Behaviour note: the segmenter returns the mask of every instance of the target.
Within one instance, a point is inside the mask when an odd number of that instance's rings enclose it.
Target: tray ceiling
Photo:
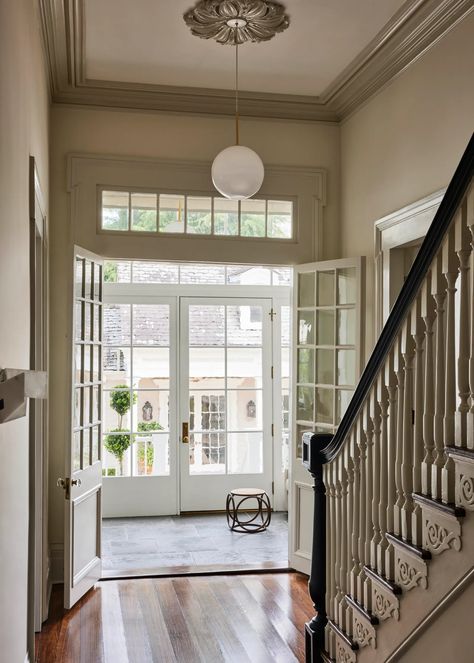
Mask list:
[[[193,0],[92,0],[85,0],[85,73],[89,79],[191,87],[228,89],[233,87],[234,48],[192,36],[182,17],[183,13],[193,5]],[[291,21],[288,29],[268,42],[259,44],[244,44],[240,50],[241,85],[243,89],[258,92],[319,96],[365,47],[404,4],[404,0],[285,0],[285,5]]]
[[[264,44],[244,44],[240,50],[240,114],[244,116],[309,120],[338,121],[346,117],[419,57],[474,9],[474,0],[286,0],[285,5],[291,19],[290,28]],[[192,36],[181,15],[193,5],[194,0],[39,0],[44,40],[50,74],[52,100],[61,103],[185,113],[233,114],[235,105],[233,88],[234,48]]]

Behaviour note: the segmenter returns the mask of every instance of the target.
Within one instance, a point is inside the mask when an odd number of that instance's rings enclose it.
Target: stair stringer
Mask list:
[[[399,621],[390,618],[380,623],[376,628],[376,649],[369,647],[364,647],[357,652],[357,663],[393,663],[403,660],[403,653],[397,654],[402,644],[410,640],[414,643],[438,616],[434,610],[447,597],[454,586],[460,583],[470,570],[474,569],[474,513],[467,512],[462,525],[462,546],[460,551],[450,549],[428,561],[428,577],[426,589],[417,587],[400,595]],[[446,609],[453,609],[456,601],[450,601]],[[446,634],[439,633],[439,638],[446,637]],[[425,620],[422,629],[418,627]]]

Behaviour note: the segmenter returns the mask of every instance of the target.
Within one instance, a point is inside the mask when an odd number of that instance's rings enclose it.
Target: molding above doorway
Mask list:
[[[378,220],[374,224],[374,246],[376,290],[376,331],[379,335],[385,322],[384,310],[389,294],[390,264],[389,266],[390,251],[414,241],[424,238],[445,193],[445,189],[441,189]]]
[[[474,8],[473,0],[408,0],[376,36],[324,91],[320,96],[314,96],[249,92],[242,91],[240,95],[240,115],[248,117],[316,121],[339,122],[347,117],[413,63],[470,13]],[[85,56],[85,0],[40,0],[40,12],[43,38],[49,74],[52,102],[60,104],[73,104],[102,107],[230,116],[234,114],[235,104],[234,91],[228,90],[132,83],[87,78]]]

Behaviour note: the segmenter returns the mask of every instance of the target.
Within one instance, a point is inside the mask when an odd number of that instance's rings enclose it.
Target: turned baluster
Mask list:
[[[467,223],[467,199],[465,199],[461,208],[456,216],[454,225],[455,240],[454,238],[455,248],[458,260],[459,280],[459,311],[457,317],[458,340],[457,382],[458,386],[458,405],[455,417],[455,446],[467,447],[467,415],[469,411],[469,399],[470,393],[469,382],[469,266],[471,249],[470,244],[469,231]]]
[[[403,441],[404,403],[404,384],[405,374],[403,368],[403,360],[401,352],[401,336],[399,335],[395,341],[394,356],[394,367],[397,383],[397,393],[396,397],[397,403],[397,415],[395,441],[395,470],[396,500],[393,511],[394,515],[394,533],[399,536],[402,532],[401,517],[402,506],[404,501],[403,496],[402,477]]]
[[[446,311],[445,382],[445,405],[443,426],[444,446],[455,444],[456,379],[455,314],[455,298],[457,273],[456,256],[454,249],[454,225],[451,225],[442,247],[442,270],[447,284]],[[450,456],[446,456],[442,471],[442,499],[445,503],[454,502],[454,464]]]
[[[348,624],[346,618],[347,605],[346,607],[345,595],[348,593],[347,576],[348,566],[347,562],[348,538],[348,532],[347,528],[348,518],[348,481],[349,479],[347,470],[348,464],[348,458],[347,449],[348,445],[346,440],[344,451],[338,455],[338,471],[340,479],[341,489],[341,518],[340,541],[341,556],[340,561],[340,576],[341,600],[339,606],[339,623],[341,627],[345,632],[349,632]]]
[[[359,527],[358,548],[359,560],[361,568],[358,578],[358,588],[357,592],[361,605],[363,602],[363,588],[364,574],[362,568],[368,561],[365,555],[366,516],[367,506],[367,493],[366,466],[367,458],[366,453],[367,449],[366,436],[361,415],[359,415],[357,423],[358,439],[360,465],[360,488],[359,511]]]
[[[445,407],[445,377],[444,306],[446,295],[446,281],[441,271],[442,263],[442,255],[438,254],[434,261],[431,271],[431,290],[435,305],[435,396],[434,401],[435,407],[434,412],[434,458],[432,466],[431,491],[433,498],[441,499],[441,471],[444,464],[444,438],[443,427]]]
[[[469,449],[474,450],[474,300],[474,205],[474,185],[471,185],[467,195],[467,226],[470,232],[470,245],[471,249],[470,272],[469,280],[470,284],[470,297],[469,301],[470,315],[470,330],[469,353],[469,381],[470,403],[470,408],[467,414],[467,445]]]
[[[423,345],[424,335],[423,331],[424,325],[421,315],[421,295],[417,297],[412,308],[411,329],[411,333],[414,343],[414,377],[413,381],[414,387],[414,409],[413,446],[413,456],[412,485],[414,493],[420,493],[422,489],[422,478],[421,474],[424,455],[423,430],[423,418],[424,358]],[[419,504],[415,504],[413,508],[412,518],[411,537],[413,543],[417,545],[421,545],[421,510]]]
[[[328,511],[327,521],[329,525],[327,541],[326,572],[327,583],[326,606],[327,613],[330,619],[334,620],[335,616],[334,612],[335,582],[335,561],[336,539],[335,497],[334,474],[333,463],[324,466],[324,481],[326,486],[327,496],[327,513]]]
[[[377,400],[380,410],[380,460],[379,483],[379,526],[381,536],[377,556],[377,571],[380,575],[385,573],[385,562],[388,545],[385,535],[387,531],[387,512],[389,483],[388,476],[388,447],[389,443],[388,432],[388,413],[389,409],[388,392],[384,382],[385,376],[385,366],[377,382]]]
[[[380,543],[382,538],[380,528],[379,517],[380,495],[380,473],[381,475],[380,452],[381,418],[380,407],[377,396],[377,386],[376,384],[371,388],[370,399],[370,412],[373,425],[372,469],[372,503],[371,507],[372,513],[373,532],[371,542],[370,566],[374,569],[380,570],[378,562],[380,555]]]
[[[433,326],[435,318],[434,300],[431,294],[431,272],[428,272],[421,289],[421,314],[424,325],[425,344],[424,361],[424,389],[422,432],[424,447],[424,456],[421,471],[421,489],[423,494],[435,497],[432,488],[431,480],[432,466],[434,458],[434,381],[433,336]]]
[[[395,533],[394,512],[397,497],[396,480],[396,457],[397,435],[397,397],[398,393],[397,386],[397,377],[394,368],[394,350],[392,349],[389,354],[385,366],[385,382],[387,386],[388,398],[388,434],[387,457],[387,498],[386,521],[386,531],[390,533]],[[385,561],[385,572],[386,578],[394,579],[393,560],[393,547],[389,545],[386,552]]]
[[[403,418],[402,441],[403,447],[401,472],[403,496],[403,502],[401,514],[401,529],[402,537],[406,540],[411,539],[411,520],[413,509],[413,500],[412,496],[413,490],[413,374],[414,344],[413,339],[410,333],[410,328],[412,313],[410,312],[402,328],[402,341],[401,346],[403,358],[404,384]]]
[[[334,477],[335,502],[336,508],[336,540],[335,563],[333,572],[336,578],[336,594],[334,598],[334,620],[340,627],[339,620],[339,607],[344,597],[343,596],[341,584],[341,542],[341,503],[342,489],[339,472],[338,471],[339,457],[332,462]]]
[[[360,485],[360,470],[359,447],[357,439],[357,424],[354,424],[351,438],[351,455],[353,460],[353,464],[352,501],[352,525],[351,539],[352,565],[350,575],[350,594],[358,601],[362,600],[358,592],[358,580],[360,573],[359,542],[359,533]]]
[[[372,508],[373,478],[373,421],[370,410],[370,398],[363,407],[364,425],[366,436],[366,453],[367,457],[366,464],[366,485],[365,498],[367,503],[365,525],[365,539],[364,562],[367,565],[371,565],[371,541],[373,533]],[[370,610],[370,580],[366,577],[364,580],[364,598],[363,605]]]

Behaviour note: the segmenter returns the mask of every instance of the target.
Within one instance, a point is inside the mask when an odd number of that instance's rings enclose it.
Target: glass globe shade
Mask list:
[[[259,191],[264,179],[264,165],[259,155],[248,147],[238,145],[234,145],[223,150],[216,156],[212,165],[212,180],[215,187],[224,197],[235,200],[241,200],[249,198]]]

